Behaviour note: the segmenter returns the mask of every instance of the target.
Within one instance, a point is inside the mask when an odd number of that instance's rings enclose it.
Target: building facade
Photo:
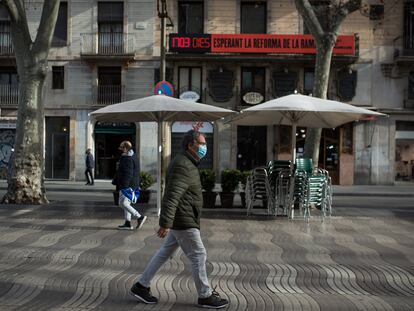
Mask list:
[[[412,103],[413,66],[413,18],[412,1],[371,1],[356,12],[347,17],[340,30],[341,39],[337,43],[337,50],[332,59],[328,98],[386,113],[388,117],[358,121],[333,129],[324,129],[321,142],[319,166],[329,170],[334,182],[341,185],[362,184],[391,184],[398,180],[414,181],[414,107]],[[294,1],[286,0],[272,1],[214,0],[206,1],[169,1],[169,9],[174,25],[170,30],[167,58],[179,96],[186,96],[188,92],[196,92],[202,102],[237,110],[271,99],[296,92],[310,95],[313,87],[315,54],[306,49],[312,47],[312,42],[308,40],[306,27],[295,6]],[[290,159],[290,129],[275,122],[275,126],[257,126],[215,125],[216,156],[214,166],[217,171],[229,167],[245,170],[261,165],[272,159]],[[302,153],[307,129],[297,128],[297,155]],[[316,5],[322,6],[330,1],[317,1]],[[324,18],[323,23],[329,23],[329,18]]]
[[[61,1],[54,35],[48,61],[49,68],[44,91],[45,115],[45,178],[79,180],[84,179],[85,161],[85,150],[90,147],[95,155],[96,165],[95,172],[96,178],[110,179],[114,176],[119,144],[124,139],[130,139],[139,153],[146,170],[155,169],[155,142],[149,142],[142,137],[153,137],[157,127],[149,124],[132,124],[102,123],[89,120],[88,114],[92,111],[104,106],[135,98],[151,95],[153,90],[155,72],[159,66],[159,49],[154,46],[156,14],[154,1],[146,0],[110,1],[80,0]],[[0,142],[5,155],[2,163],[3,173],[14,141],[18,98],[18,81],[10,33],[10,22],[6,10],[2,7],[0,25],[0,106],[1,110],[0,131]],[[43,1],[25,1],[29,27],[34,38],[40,18]]]
[[[124,139],[132,139],[144,170],[156,172],[156,125],[149,123],[121,124],[90,121],[88,114],[95,109],[122,101],[152,95],[154,84],[160,80],[160,20],[157,15],[157,1],[147,0],[103,1],[89,0],[61,1],[49,62],[49,72],[45,89],[45,172],[47,178],[80,180],[84,178],[84,152],[91,147],[96,159],[96,178],[111,179],[115,171],[118,143]],[[315,57],[314,44],[292,0],[245,1],[241,0],[167,0],[166,79],[172,83],[177,97],[237,110],[294,92],[312,94]],[[414,22],[412,1],[373,1],[346,18],[342,26],[336,52],[332,60],[328,98],[387,113],[388,117],[355,122],[336,129],[324,129],[321,144],[319,166],[328,169],[336,184],[391,184],[397,181],[414,180]],[[173,155],[179,152],[179,142],[183,132],[191,128],[198,128],[207,133],[210,153],[204,164],[219,173],[224,167],[248,170],[272,159],[290,159],[290,128],[286,126],[237,126],[220,122],[212,123],[177,122],[169,125],[167,153]],[[6,10],[0,9],[0,146],[2,153],[0,165],[4,174],[14,141],[18,95],[18,81],[10,36],[10,23]],[[34,37],[40,17],[43,1],[26,1],[29,25]],[[297,128],[297,155],[302,153],[307,129]]]

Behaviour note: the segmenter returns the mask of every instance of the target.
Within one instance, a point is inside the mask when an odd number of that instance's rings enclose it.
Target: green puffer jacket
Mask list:
[[[163,198],[159,223],[160,227],[178,230],[193,228],[200,228],[200,219],[203,202],[202,191],[199,172],[196,161],[186,152],[175,157],[171,163],[167,171],[165,193]]]

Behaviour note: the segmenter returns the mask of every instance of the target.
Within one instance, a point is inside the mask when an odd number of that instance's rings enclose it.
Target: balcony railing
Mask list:
[[[14,49],[13,47],[12,40],[10,32],[0,32],[0,55],[13,55],[14,53]]]
[[[14,106],[18,105],[19,91],[19,86],[16,84],[0,84],[0,105],[3,106]]]
[[[81,35],[81,55],[107,55],[112,56],[134,55],[135,51],[135,38],[133,35],[124,33],[86,33]]]
[[[93,104],[96,105],[100,105],[104,106],[119,103],[123,101],[124,101],[125,88],[124,85],[97,85],[99,86],[94,86],[93,91]]]

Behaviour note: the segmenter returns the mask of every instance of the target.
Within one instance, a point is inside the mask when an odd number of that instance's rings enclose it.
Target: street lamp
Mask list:
[[[172,19],[168,16],[166,0],[157,0],[157,13],[161,23],[160,27],[161,31],[160,46],[160,69],[159,67],[160,75],[160,80],[165,82],[166,78],[166,72],[165,49],[165,29],[166,25],[165,23],[165,19],[168,18],[169,22],[168,26],[173,26]],[[165,122],[161,122],[161,129],[163,133],[163,139],[161,143],[161,150],[157,151],[161,153],[161,172],[164,172],[161,177],[161,185],[161,196],[163,195],[165,187],[165,174],[167,166],[168,161],[166,151],[166,138],[169,133],[169,125]]]
[[[157,12],[161,22],[160,28],[161,30],[160,51],[160,80],[163,81],[166,79],[166,72],[165,51],[165,30],[166,26],[165,19],[167,18],[169,22],[167,26],[172,27],[174,26],[172,21],[168,14],[166,0],[157,0]]]

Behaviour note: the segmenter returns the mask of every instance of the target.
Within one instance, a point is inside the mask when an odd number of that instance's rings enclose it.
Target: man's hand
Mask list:
[[[169,230],[170,229],[166,228],[160,227],[157,232],[158,237],[160,238],[164,238],[167,234]]]

